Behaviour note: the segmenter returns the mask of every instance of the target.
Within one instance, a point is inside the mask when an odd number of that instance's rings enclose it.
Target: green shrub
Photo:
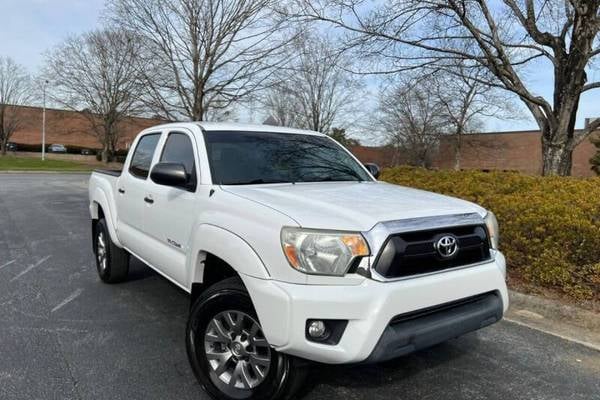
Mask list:
[[[383,170],[381,179],[396,184],[419,188],[465,199],[479,204],[495,213],[500,223],[501,249],[507,257],[509,276],[518,276],[527,283],[549,288],[557,289],[574,298],[600,300],[600,178],[581,179],[568,177],[536,177],[516,173],[496,172],[487,173],[476,171],[436,171],[403,167]]]

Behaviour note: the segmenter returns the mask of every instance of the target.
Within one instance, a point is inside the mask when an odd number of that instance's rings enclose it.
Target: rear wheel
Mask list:
[[[305,371],[299,359],[276,351],[267,342],[248,294],[239,278],[229,278],[212,286],[196,300],[192,308],[188,322],[186,336],[188,357],[197,379],[208,393],[215,399],[290,399],[303,382]]]
[[[100,279],[106,283],[115,283],[125,280],[127,276],[129,267],[129,255],[127,251],[115,245],[111,240],[106,223],[105,219],[101,219],[97,222],[94,234],[94,243],[95,257],[97,269]]]

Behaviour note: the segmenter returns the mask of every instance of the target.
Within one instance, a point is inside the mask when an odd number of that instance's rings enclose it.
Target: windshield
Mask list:
[[[342,148],[332,140],[326,137],[309,135],[254,132],[221,132],[214,131],[205,133],[208,156],[214,184],[233,185],[292,182],[353,181],[371,181],[372,179],[358,163]]]

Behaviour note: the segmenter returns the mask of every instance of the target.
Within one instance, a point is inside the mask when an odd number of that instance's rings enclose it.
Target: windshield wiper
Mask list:
[[[224,184],[227,185],[242,185],[261,184],[266,184],[287,183],[292,183],[294,182],[279,180],[269,180],[259,179],[255,179],[253,180],[240,182],[226,183]]]
[[[362,180],[358,175],[351,174],[351,177],[357,179],[349,179],[335,178],[331,176],[323,177],[316,178],[315,180],[311,180],[311,182],[363,182],[363,178]]]

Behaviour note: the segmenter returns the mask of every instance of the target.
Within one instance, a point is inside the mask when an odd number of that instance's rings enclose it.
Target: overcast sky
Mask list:
[[[35,74],[42,64],[44,51],[50,49],[70,35],[81,33],[99,26],[104,0],[0,0],[2,4],[2,23],[0,23],[0,55],[9,56],[28,68],[31,73]],[[552,71],[546,66],[541,66],[528,75],[529,83],[536,92],[550,100],[552,91]],[[577,127],[582,127],[585,117],[600,116],[600,90],[583,95],[578,115]],[[487,131],[504,130],[536,129],[536,125],[532,120],[527,111],[523,108],[524,119],[519,121],[502,121],[491,119],[485,123]],[[600,72],[590,73],[590,80],[600,80]]]
[[[11,57],[17,62],[26,66],[34,74],[42,63],[43,52],[58,44],[66,37],[92,29],[99,25],[99,18],[103,5],[104,0],[0,0],[3,18],[0,24],[0,54]]]

